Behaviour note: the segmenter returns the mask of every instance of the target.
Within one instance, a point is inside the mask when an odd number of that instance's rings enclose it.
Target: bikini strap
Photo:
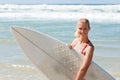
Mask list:
[[[83,52],[90,42],[89,39],[86,45],[85,45],[81,52],[84,56],[85,54]]]

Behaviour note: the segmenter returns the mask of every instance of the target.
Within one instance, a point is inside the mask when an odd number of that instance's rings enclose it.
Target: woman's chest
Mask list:
[[[80,44],[79,41],[74,47],[74,48],[77,52],[82,53],[83,50],[85,45],[84,44]]]

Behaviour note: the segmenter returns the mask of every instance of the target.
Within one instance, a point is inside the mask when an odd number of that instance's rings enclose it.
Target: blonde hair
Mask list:
[[[87,25],[90,30],[90,27],[89,20],[85,18],[81,18],[80,20],[79,18],[78,24],[81,23],[83,23]]]
[[[81,23],[86,24],[90,31],[90,27],[89,20],[85,18],[82,18],[78,20],[77,24]],[[76,37],[80,37],[80,35],[76,30],[75,35]]]
[[[75,30],[75,35],[74,33],[75,37],[80,37],[79,33],[76,31]]]

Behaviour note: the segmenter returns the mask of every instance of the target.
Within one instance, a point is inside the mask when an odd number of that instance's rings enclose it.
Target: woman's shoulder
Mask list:
[[[94,50],[94,46],[92,42],[90,41],[89,40],[88,48]]]
[[[85,53],[89,55],[89,56],[93,55],[94,51],[94,46],[91,41],[90,43],[89,41],[89,43],[85,51],[87,52]]]
[[[76,37],[72,42],[72,43],[76,43],[78,40]]]
[[[75,38],[74,41],[79,41],[79,38]]]

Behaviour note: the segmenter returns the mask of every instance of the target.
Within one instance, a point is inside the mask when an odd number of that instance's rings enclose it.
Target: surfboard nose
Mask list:
[[[14,32],[19,30],[20,28],[21,27],[12,26],[11,29],[12,32],[14,33]]]
[[[11,30],[18,30],[23,28],[17,26],[13,26],[12,25]]]

